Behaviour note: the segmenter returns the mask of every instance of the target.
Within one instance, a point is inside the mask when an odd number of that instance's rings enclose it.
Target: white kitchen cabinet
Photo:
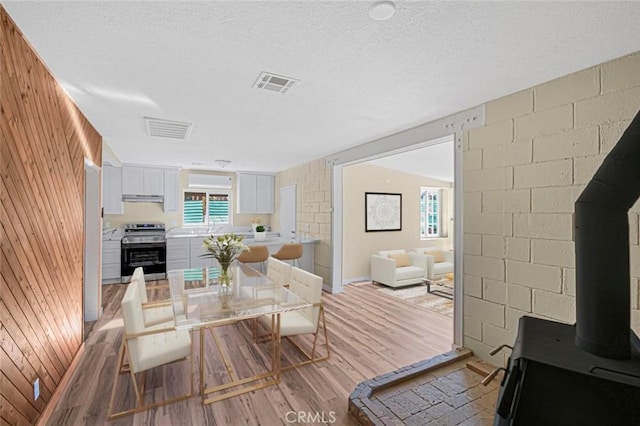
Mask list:
[[[132,194],[139,195],[143,194],[144,188],[144,170],[142,167],[138,167],[124,166],[122,169],[122,194]]]
[[[164,169],[132,166],[124,166],[122,169],[122,194],[143,195],[164,195]]]
[[[167,251],[166,255],[167,267],[167,271],[178,269],[186,269],[190,267],[190,238],[167,238]]]
[[[165,169],[164,172],[164,213],[177,213],[179,210],[179,195],[178,191],[179,187],[179,181],[178,183],[179,175],[178,170],[172,169]]]
[[[102,245],[102,279],[103,283],[108,282],[119,282],[121,277],[121,240],[108,240],[110,241],[103,240]]]
[[[274,195],[275,179],[273,175],[268,175],[249,173],[238,173],[237,190],[237,213],[242,214],[270,214],[274,212]]]
[[[118,167],[114,167],[109,165],[103,165],[102,173],[103,177],[103,204],[104,214],[123,214],[122,187],[122,169]]]
[[[198,236],[200,237],[190,237],[190,267],[192,268],[209,267],[213,266],[212,260],[216,260],[209,257],[202,257],[202,255],[209,254],[207,250],[203,248],[203,243],[204,237]]]
[[[256,194],[256,213],[274,213],[274,176],[268,175],[256,175],[256,185],[257,189]]]
[[[143,195],[164,195],[164,169],[152,168],[143,168]]]

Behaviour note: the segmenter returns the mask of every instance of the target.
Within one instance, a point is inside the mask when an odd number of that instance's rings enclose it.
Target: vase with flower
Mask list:
[[[231,282],[231,273],[229,268],[233,261],[243,252],[249,249],[243,242],[244,236],[232,233],[218,236],[211,235],[203,241],[203,246],[208,252],[203,257],[212,257],[216,259],[220,265],[221,271],[219,278],[220,286],[227,287]]]

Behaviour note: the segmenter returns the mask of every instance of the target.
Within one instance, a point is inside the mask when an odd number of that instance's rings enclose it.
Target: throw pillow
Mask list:
[[[403,267],[410,266],[411,264],[409,257],[407,253],[399,253],[397,254],[389,254],[388,257],[394,259],[396,263],[396,267]]]
[[[441,250],[427,250],[429,251],[425,251],[425,254],[432,256],[434,259],[434,263],[438,263],[446,261],[445,260],[443,254]]]

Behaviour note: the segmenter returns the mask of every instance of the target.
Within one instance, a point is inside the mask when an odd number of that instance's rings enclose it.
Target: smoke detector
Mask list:
[[[390,18],[394,15],[396,9],[394,2],[386,0],[384,1],[379,1],[375,3],[371,6],[369,10],[369,14],[372,19],[381,21],[386,20]]]
[[[285,93],[291,88],[293,84],[299,80],[284,76],[266,72],[262,72],[252,87],[259,89],[263,89],[277,92],[281,93]]]
[[[192,123],[174,121],[156,118],[144,117],[146,132],[150,136],[186,140],[192,127]]]

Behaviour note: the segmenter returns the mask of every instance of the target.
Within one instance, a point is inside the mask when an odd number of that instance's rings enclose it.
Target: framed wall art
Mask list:
[[[398,193],[387,193],[365,192],[365,232],[396,231],[401,231],[402,227],[402,194]]]

